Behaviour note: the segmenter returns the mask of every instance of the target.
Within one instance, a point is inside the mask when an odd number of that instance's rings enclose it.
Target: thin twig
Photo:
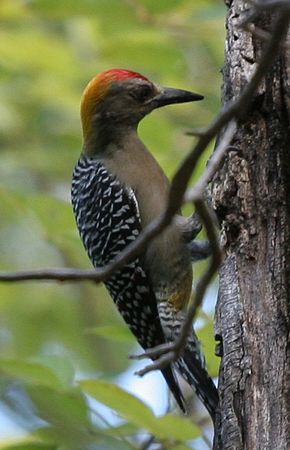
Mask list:
[[[202,438],[204,442],[208,448],[210,450],[212,449],[212,445],[211,442],[205,434],[204,435],[203,433]]]
[[[219,246],[218,235],[215,226],[215,217],[213,217],[213,213],[206,205],[205,201],[201,200],[197,200],[195,203],[197,211],[206,230],[211,247],[212,255],[210,263],[205,272],[197,284],[193,302],[188,309],[184,322],[179,335],[174,343],[166,343],[147,350],[144,353],[131,357],[135,359],[152,358],[159,358],[135,373],[142,377],[147,373],[153,370],[162,369],[170,363],[178,358],[186,342],[187,338],[191,331],[192,323],[197,310],[201,304],[207,289],[221,262],[221,251]]]
[[[133,243],[117,256],[114,261],[105,267],[92,270],[64,269],[42,270],[14,272],[4,272],[0,273],[0,281],[7,282],[35,280],[42,280],[73,281],[88,280],[99,282],[108,278],[113,272],[121,267],[125,263],[133,259],[143,250],[150,240],[162,231],[172,220],[174,215],[183,203],[185,189],[201,155],[215,136],[234,118],[238,119],[244,113],[251,103],[255,92],[261,80],[268,69],[273,64],[273,59],[277,56],[280,44],[286,35],[288,28],[290,8],[278,15],[272,34],[272,39],[268,42],[262,57],[252,78],[244,90],[239,97],[224,108],[213,122],[209,126],[198,140],[195,146],[191,152],[185,159],[177,171],[173,179],[167,209],[163,214],[148,225]],[[212,169],[207,168],[203,176],[205,180],[208,178],[207,171]]]
[[[196,129],[190,130],[185,133],[185,135],[190,136],[199,137],[203,136],[206,132],[206,129],[202,128],[200,129]]]
[[[237,129],[237,125],[235,120],[231,120],[228,125],[226,130],[222,138],[211,157],[208,163],[207,168],[196,184],[193,188],[187,190],[184,196],[184,203],[192,202],[201,198],[202,198],[204,191],[205,187],[211,182],[212,178],[217,171],[228,149],[230,143]]]
[[[212,247],[212,257],[209,266],[204,274],[197,284],[194,301],[188,310],[178,339],[173,343],[164,344],[153,349],[147,350],[143,355],[139,355],[139,358],[146,357],[159,358],[141,370],[137,373],[142,376],[153,370],[161,369],[179,357],[180,352],[184,346],[188,335],[191,330],[192,322],[198,307],[201,303],[207,288],[219,265],[221,260],[221,254],[214,224],[214,218],[211,217],[211,213],[206,207],[205,203],[199,197],[200,193],[198,189],[192,195],[191,191],[191,200],[194,196],[197,211],[200,216],[208,235],[209,241]],[[280,47],[280,43],[287,33],[290,16],[290,8],[287,14],[281,12],[278,17],[275,24],[272,37],[265,50],[255,73],[240,97],[224,110],[208,129],[208,133],[199,140],[193,151],[183,163],[180,169],[174,177],[175,185],[179,183],[179,179],[181,172],[186,178],[189,172],[185,161],[194,166],[194,156],[200,152],[203,145],[203,141],[210,138],[211,133],[215,132],[217,128],[221,130],[225,124],[235,117],[238,118],[244,113],[249,106],[259,83],[268,69],[271,65]],[[209,174],[213,172],[214,167],[208,167],[204,179],[206,180]],[[220,155],[218,155],[217,160],[223,155],[223,147]],[[172,202],[173,206],[177,198],[173,198]]]
[[[116,435],[119,439],[121,441],[126,444],[126,446],[130,447],[131,449],[132,450],[136,450],[136,447],[131,443],[129,439],[127,439],[120,433],[119,433],[113,425],[96,409],[89,407],[89,411],[97,417],[98,419],[102,421],[106,428],[107,429],[111,430],[114,429]]]
[[[150,435],[142,444],[141,443],[140,450],[149,450],[149,449],[151,445],[152,444],[153,444],[156,438],[154,435]]]
[[[206,231],[207,235],[211,248],[211,252],[212,256],[209,264],[206,271],[197,284],[195,292],[194,301],[190,307],[187,314],[186,319],[184,323],[184,328],[186,329],[188,321],[191,324],[194,317],[198,308],[201,304],[206,290],[217,270],[221,262],[222,255],[219,243],[219,239],[216,228],[215,224],[216,220],[215,216],[212,210],[207,207],[206,202],[202,200],[195,201],[197,211],[200,216],[202,222]]]

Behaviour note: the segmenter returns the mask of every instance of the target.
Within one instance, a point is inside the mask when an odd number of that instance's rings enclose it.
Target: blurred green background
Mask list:
[[[205,101],[194,104],[172,106],[155,112],[144,120],[140,127],[140,135],[170,177],[193,145],[193,139],[184,134],[191,129],[206,126],[218,111],[220,103],[220,72],[223,62],[223,51],[225,7],[220,0],[0,0],[0,270],[10,271],[58,267],[91,268],[90,263],[84,251],[76,229],[70,203],[70,189],[71,175],[82,146],[79,107],[81,94],[88,81],[98,72],[115,67],[139,71],[160,85],[190,89],[205,96]],[[0,284],[0,428],[0,448],[37,449],[87,449],[140,448],[139,423],[111,402],[104,393],[111,386],[99,384],[94,397],[115,408],[126,420],[119,425],[108,420],[108,411],[96,403],[92,407],[99,418],[91,416],[84,392],[91,391],[85,386],[79,386],[77,380],[87,378],[119,382],[137,396],[144,389],[150,393],[142,395],[157,413],[166,412],[166,394],[159,401],[158,392],[165,384],[158,373],[148,377],[134,390],[133,369],[127,355],[139,351],[102,286],[89,284],[30,283]],[[206,309],[199,321],[200,333],[211,374],[217,377],[218,361],[214,356],[214,344],[211,318],[215,299],[211,294]],[[173,427],[168,425],[168,436],[159,435],[169,448],[204,448],[201,440],[189,445],[192,428],[187,422],[189,432],[177,447],[177,436],[169,435]],[[103,429],[103,419],[114,426],[114,432]],[[203,158],[194,179],[202,172],[207,158]],[[152,425],[142,423],[148,432],[158,433]],[[123,393],[113,391],[112,397],[122,399]],[[194,417],[199,419],[202,415],[197,404]],[[203,432],[199,426],[194,439]],[[196,268],[197,275],[202,269],[202,265]]]

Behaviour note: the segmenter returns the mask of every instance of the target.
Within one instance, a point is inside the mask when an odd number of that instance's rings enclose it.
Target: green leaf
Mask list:
[[[194,448],[194,450],[198,447],[193,447],[191,445],[187,445],[183,443],[179,443],[175,445],[171,447],[170,446],[170,450],[192,450]]]
[[[87,406],[86,400],[81,391],[77,388],[72,388],[68,390],[53,389],[45,386],[28,386],[27,390],[34,404],[37,415],[48,423],[47,432],[48,430],[47,438],[51,441],[56,442],[61,450],[83,450],[88,448],[94,442],[103,437],[99,434],[97,429],[92,426],[90,418],[90,412]],[[45,436],[44,429],[40,435]]]
[[[42,355],[37,358],[38,362],[51,370],[58,378],[63,386],[64,387],[68,387],[72,385],[74,378],[75,373],[74,368],[70,360],[64,355],[60,356],[56,355]]]
[[[150,427],[155,418],[150,408],[147,406],[140,400],[131,394],[119,387],[109,382],[98,380],[84,380],[79,382],[82,389],[100,402],[113,409],[128,421],[136,424],[141,427]]]
[[[214,340],[214,336],[213,323],[209,320],[208,316],[205,315],[207,322],[202,328],[198,329],[198,338],[202,344],[202,348],[206,356],[208,370],[211,376],[217,377],[219,372],[220,358],[217,357],[214,352],[215,344]]]
[[[45,386],[29,386],[28,391],[39,412],[39,416],[54,426],[61,427],[64,433],[69,429],[74,431],[87,429],[91,424],[89,418],[89,413],[85,398],[78,388],[74,388],[67,390],[58,390]]]
[[[127,327],[126,327],[122,325],[118,326],[119,325],[105,325],[103,326],[93,327],[86,330],[87,335],[88,334],[92,334],[103,337],[109,340],[121,342],[131,343],[133,342],[133,338],[132,334]]]
[[[127,422],[115,427],[114,426],[103,430],[106,435],[118,437],[123,436],[125,437],[134,435],[138,433],[138,427],[134,424]]]
[[[172,11],[177,6],[181,4],[180,0],[157,0],[159,1],[153,0],[142,0],[142,4],[147,8],[153,13],[164,13],[168,11]]]
[[[16,378],[24,382],[34,384],[40,384],[53,387],[61,386],[59,380],[50,368],[44,366],[38,363],[24,361],[18,360],[8,360],[0,359],[0,372],[5,375],[14,378]]]
[[[98,380],[85,380],[80,382],[80,386],[89,394],[99,401],[103,403],[114,410],[128,421],[140,427],[145,429],[162,439],[174,439],[184,441],[195,438],[201,435],[199,428],[193,425],[188,419],[170,415],[163,417],[155,417],[151,410],[140,400],[131,394],[117,386],[107,382]]]
[[[156,419],[158,425],[162,431],[167,437],[173,439],[178,440],[185,441],[197,438],[201,436],[201,431],[199,427],[194,424],[188,419],[184,417],[175,416],[171,414]]]
[[[128,450],[132,450],[132,446],[126,441],[127,437],[135,434],[139,431],[131,427],[115,433],[110,432],[112,428],[98,428],[95,426],[90,427],[90,432],[89,436],[76,436],[75,442],[69,443],[65,436],[62,436],[60,430],[55,427],[46,427],[38,428],[34,434],[39,440],[53,444],[53,443],[62,441],[61,449],[57,446],[57,450],[71,450],[77,446],[80,439],[83,444],[80,449],[77,447],[78,450],[100,449],[105,450],[113,450],[117,449]],[[69,434],[76,434],[73,428]],[[120,429],[122,427],[116,427],[115,430]]]
[[[0,446],[1,450],[57,450],[57,446],[52,444],[47,444],[36,442],[23,442],[25,443],[14,444],[3,447],[1,447]]]

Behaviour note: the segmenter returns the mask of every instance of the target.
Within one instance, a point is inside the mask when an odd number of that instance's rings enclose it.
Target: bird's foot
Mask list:
[[[148,358],[154,359],[152,363],[139,370],[134,373],[138,375],[142,376],[151,371],[156,370],[163,369],[171,363],[176,359],[178,355],[175,343],[165,343],[160,345],[146,350],[142,353],[137,355],[131,355],[130,358],[138,360]]]
[[[144,351],[143,353],[135,355],[130,355],[130,359],[134,359],[138,360],[147,358],[156,359],[174,349],[174,343],[168,342],[170,343],[164,343],[160,345],[150,348]]]
[[[190,242],[189,241],[188,246],[192,261],[194,262],[203,260],[211,256],[212,252],[210,244],[210,242],[206,240],[194,240]]]

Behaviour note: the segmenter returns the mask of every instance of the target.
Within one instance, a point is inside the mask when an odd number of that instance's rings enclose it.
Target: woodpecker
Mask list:
[[[72,202],[77,225],[83,244],[94,267],[99,268],[111,263],[118,254],[134,241],[147,225],[165,211],[169,190],[169,181],[158,163],[138,137],[137,128],[141,119],[155,109],[166,105],[201,100],[202,96],[188,91],[170,88],[161,88],[139,73],[122,69],[112,69],[97,75],[89,83],[83,93],[81,104],[81,116],[84,142],[82,152],[74,170],[72,184]],[[123,318],[141,346],[146,350],[167,342],[173,342],[180,332],[192,288],[192,269],[188,231],[181,220],[176,220],[151,242],[142,254],[116,272],[104,283]],[[192,386],[214,420],[218,399],[217,389],[207,372],[204,358],[196,335],[193,329],[182,355],[172,364],[161,371],[182,412],[186,411],[184,398],[175,375],[174,368]]]

